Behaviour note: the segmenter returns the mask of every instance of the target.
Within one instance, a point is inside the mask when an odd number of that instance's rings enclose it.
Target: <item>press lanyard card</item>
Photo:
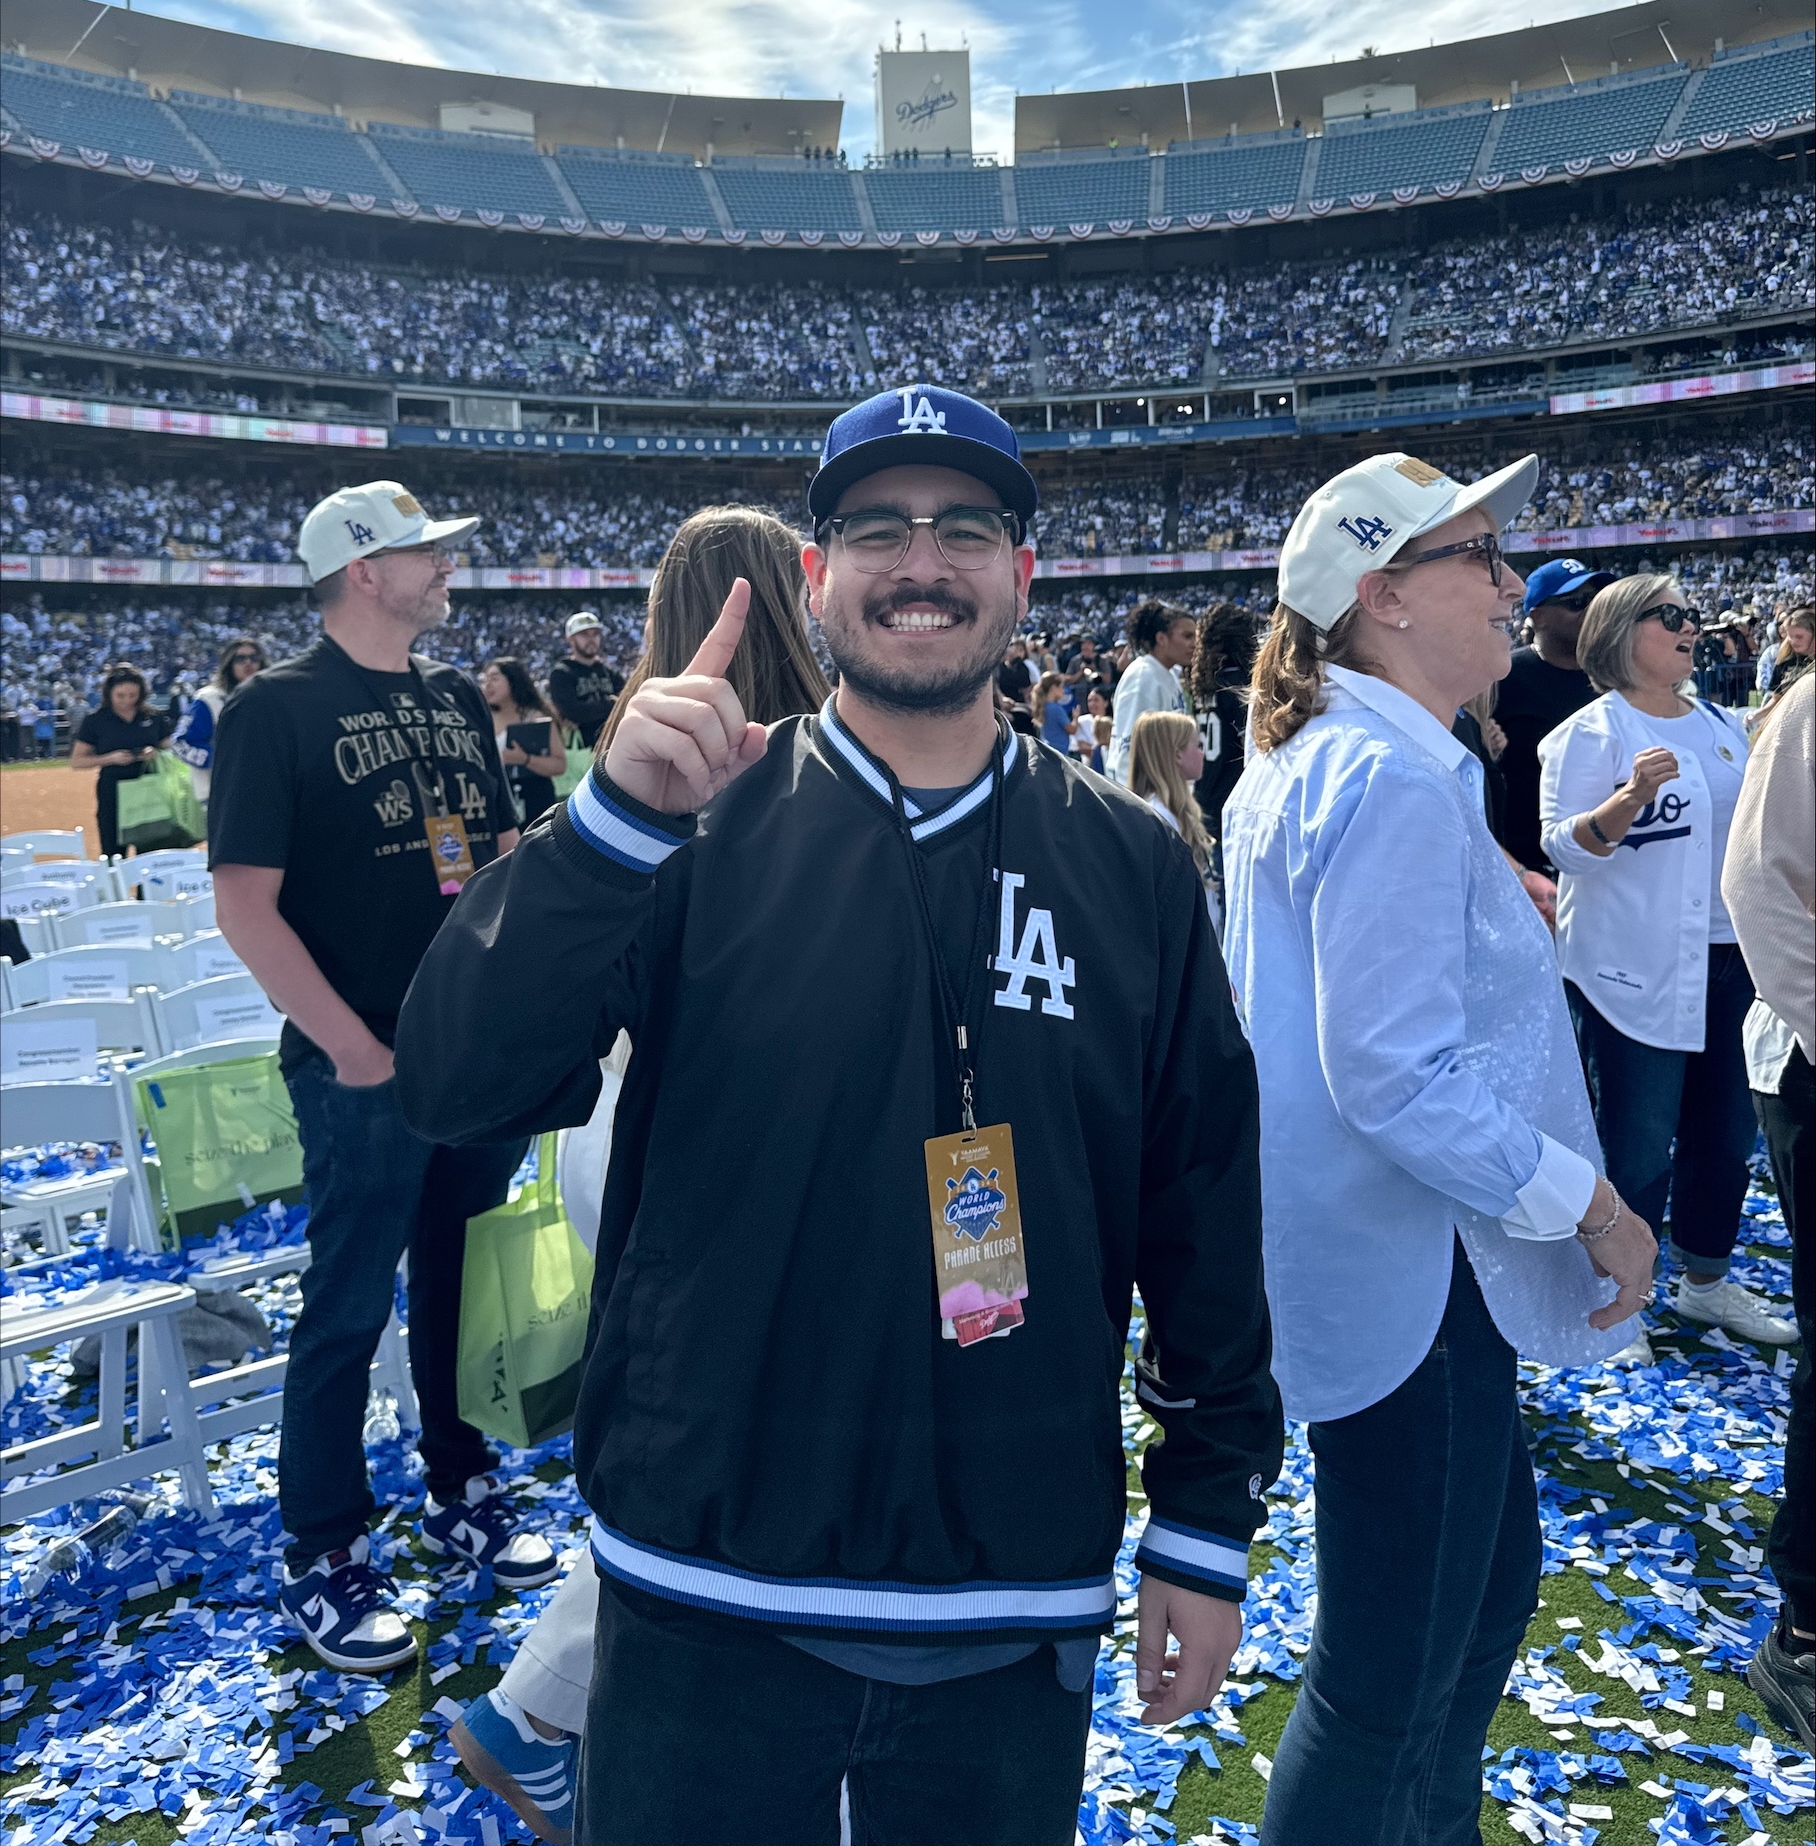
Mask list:
[[[986,1338],[1003,1336],[1024,1321],[1022,1304],[1028,1293],[1024,1240],[1010,1126],[1001,1124],[929,1139],[924,1144],[937,1293],[943,1336],[966,1346]]]
[[[425,825],[440,893],[444,895],[456,895],[475,870],[464,822],[460,815],[428,815]]]

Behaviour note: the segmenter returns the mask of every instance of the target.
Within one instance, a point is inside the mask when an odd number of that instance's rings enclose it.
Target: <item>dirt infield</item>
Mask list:
[[[96,771],[78,772],[62,762],[8,764],[0,774],[0,832],[11,833],[28,830],[83,828],[91,857],[99,851],[95,815]]]

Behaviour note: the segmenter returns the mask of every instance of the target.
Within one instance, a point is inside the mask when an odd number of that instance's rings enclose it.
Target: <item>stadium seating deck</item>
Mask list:
[[[1042,162],[1038,157],[1018,162],[1015,177],[1019,212],[1023,225],[1065,225],[1077,222],[1144,221],[1149,214],[1149,162],[1143,153],[1136,151],[1120,158],[1089,161]]]
[[[278,181],[340,193],[356,192],[382,198],[390,189],[387,181],[345,122],[330,115],[315,115],[206,97],[178,90],[171,93],[170,105],[189,127],[219,158],[223,168],[249,178]]]
[[[863,181],[878,228],[885,231],[988,229],[1005,223],[1001,172],[994,168],[979,168],[932,162],[916,168],[878,167],[865,171]]]
[[[1340,200],[1369,191],[1384,196],[1394,188],[1417,187],[1427,190],[1442,182],[1459,183],[1469,178],[1492,117],[1490,106],[1486,103],[1410,119],[1392,118],[1365,124],[1334,124],[1327,127],[1316,180],[1318,194]]]
[[[552,219],[569,210],[540,158],[528,142],[521,151],[485,137],[449,134],[374,122],[369,128],[385,159],[421,204],[541,214]]]
[[[141,84],[75,72],[8,53],[0,61],[4,82],[0,87],[0,105],[31,134],[70,147],[86,147],[174,166],[197,167],[201,159]]]
[[[1683,89],[1687,71],[1680,65],[1664,75],[1633,79],[1606,78],[1565,91],[1547,91],[1515,99],[1494,156],[1496,166],[1508,173],[1585,156],[1603,165],[1610,151],[1651,148]]]
[[[804,162],[783,166],[719,162],[713,169],[715,181],[734,224],[752,232],[766,229],[839,231],[864,229],[849,171]]]
[[[1714,59],[1677,132],[1684,138],[1716,131],[1741,132],[1755,123],[1783,119],[1811,107],[1816,83],[1816,35],[1764,53],[1749,48]]]
[[[1224,147],[1177,143],[1166,155],[1164,197],[1166,213],[1173,215],[1247,208],[1253,210],[1294,202],[1298,191],[1307,142],[1301,138],[1238,142]]]
[[[621,157],[591,149],[565,145],[558,150],[558,164],[572,191],[593,218],[610,222],[653,223],[676,227],[712,227],[715,216],[693,162],[678,158]]]

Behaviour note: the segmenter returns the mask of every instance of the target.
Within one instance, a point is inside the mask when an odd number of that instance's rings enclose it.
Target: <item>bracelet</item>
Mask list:
[[[1585,816],[1588,828],[1594,838],[1603,845],[1612,849],[1616,846],[1616,842],[1610,840],[1601,827],[1593,812]]]
[[[1626,1208],[1619,1194],[1611,1186],[1614,1202],[1612,1211],[1604,1223],[1591,1227],[1579,1227],[1575,1234],[1579,1240],[1587,1244],[1598,1243],[1612,1231]]]

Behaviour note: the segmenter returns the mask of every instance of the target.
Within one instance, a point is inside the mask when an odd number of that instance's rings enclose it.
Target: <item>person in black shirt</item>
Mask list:
[[[1253,615],[1235,604],[1218,603],[1199,618],[1193,659],[1188,674],[1191,704],[1204,748],[1205,765],[1193,792],[1215,850],[1220,881],[1222,810],[1245,766],[1246,692],[1258,643],[1257,627]]]
[[[1590,600],[1601,587],[1615,580],[1615,573],[1592,570],[1574,558],[1563,558],[1543,563],[1528,579],[1524,608],[1534,624],[1535,645],[1514,650],[1509,672],[1498,686],[1492,715],[1507,737],[1499,766],[1505,785],[1503,848],[1526,870],[1552,873],[1540,842],[1538,744],[1551,730],[1598,695],[1576,661],[1576,644]]]
[[[100,768],[97,789],[97,820],[102,858],[111,858],[119,852],[116,790],[120,783],[141,777],[173,727],[170,718],[151,707],[147,680],[136,667],[121,663],[108,670],[102,682],[100,705],[83,719],[75,734],[70,761],[75,769]]]
[[[399,483],[381,482],[336,493],[309,513],[298,544],[323,610],[323,634],[304,654],[245,681],[225,703],[217,728],[209,820],[219,927],[285,1018],[280,1053],[302,1143],[312,1258],[290,1347],[278,1472],[280,1508],[290,1540],[280,1601],[320,1657],[340,1671],[383,1671],[413,1657],[417,1645],[368,1553],[366,1524],[374,1508],[362,1445],[369,1367],[390,1311],[397,1262],[408,1251],[410,1352],[429,1500],[420,1529],[429,1548],[491,1569],[500,1587],[537,1585],[556,1574],[554,1554],[542,1539],[516,1531],[491,1478],[492,1451],[457,1411],[456,1362],[466,1219],[501,1203],[527,1142],[448,1148],[416,1136],[398,1109],[391,1048],[406,988],[466,878],[516,844],[517,832],[487,709],[465,675],[410,652],[413,637],[447,619],[454,546],[478,521],[431,522]]]
[[[566,772],[567,754],[547,707],[523,662],[507,655],[488,662],[480,677],[480,690],[492,714],[497,743],[513,799],[517,825],[527,826],[555,803],[554,778]]]
[[[601,656],[604,628],[596,612],[582,609],[569,617],[564,628],[570,654],[551,668],[548,685],[550,699],[563,722],[577,729],[586,748],[591,751],[624,683],[618,674]]]

